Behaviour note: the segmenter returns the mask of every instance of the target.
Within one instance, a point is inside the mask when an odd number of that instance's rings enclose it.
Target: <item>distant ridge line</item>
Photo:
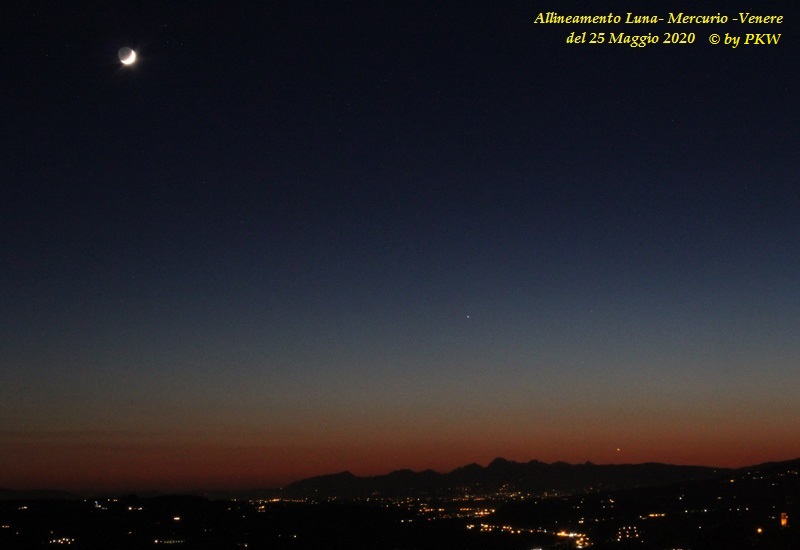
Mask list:
[[[448,497],[468,491],[475,494],[495,494],[500,497],[514,493],[522,495],[562,495],[664,486],[687,482],[705,480],[750,472],[789,468],[800,470],[800,458],[783,461],[771,461],[741,468],[675,465],[655,462],[632,464],[597,464],[590,462],[575,464],[559,461],[547,463],[536,460],[517,462],[498,457],[485,466],[473,463],[460,466],[449,472],[441,473],[431,469],[422,470],[398,469],[385,474],[370,476],[358,476],[349,471],[314,476],[296,481],[281,488],[260,488],[236,490],[199,490],[174,493],[157,491],[106,491],[82,494],[61,490],[19,490],[0,487],[0,501],[15,500],[81,500],[89,498],[116,497],[135,494],[141,497],[154,497],[174,494],[202,496],[211,499],[239,499],[294,498],[315,500],[324,499],[357,499],[375,497],[432,496]]]
[[[485,466],[473,463],[458,467],[449,472],[398,470],[386,474],[373,476],[356,476],[348,471],[311,477],[289,484],[280,491],[283,496],[301,498],[367,498],[371,496],[395,497],[419,495],[445,495],[455,492],[471,491],[484,494],[501,492],[530,494],[587,492],[657,486],[716,477],[734,471],[733,469],[701,466],[685,466],[657,463],[599,465],[594,463],[572,464],[560,461],[548,464],[537,460],[521,463],[498,457]]]

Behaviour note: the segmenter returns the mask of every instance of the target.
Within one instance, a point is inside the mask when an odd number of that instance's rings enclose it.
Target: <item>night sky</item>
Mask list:
[[[400,468],[448,470],[494,459],[613,463],[656,462],[732,466],[800,457],[800,122],[796,11],[786,17],[779,46],[732,49],[699,41],[685,47],[582,47],[563,43],[570,27],[532,24],[539,11],[591,14],[659,6],[657,13],[698,8],[698,2],[522,1],[486,2],[273,1],[269,2],[32,2],[4,7],[0,173],[0,486],[13,488],[162,489],[264,487],[344,469],[366,476]],[[775,2],[721,3],[714,10],[780,13]],[[122,66],[116,52],[126,45],[137,50],[137,63]]]

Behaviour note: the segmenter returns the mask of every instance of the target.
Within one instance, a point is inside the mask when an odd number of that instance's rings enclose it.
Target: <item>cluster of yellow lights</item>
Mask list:
[[[559,532],[555,534],[561,537],[567,537],[572,539],[577,538],[583,537],[587,536],[582,533],[569,533],[566,531],[559,531]]]
[[[498,530],[510,534],[537,533],[547,533],[548,531],[544,529],[524,529],[506,525],[500,526],[488,524],[479,524],[480,532],[490,532]],[[553,534],[560,537],[575,539],[575,544],[577,548],[584,548],[589,546],[590,542],[588,535],[582,533],[562,531]],[[475,529],[476,524],[469,524],[465,527],[469,530]]]
[[[639,538],[639,534],[636,526],[626,526],[619,529],[617,535],[617,542],[621,541],[624,539],[632,539]]]
[[[513,534],[531,533],[536,531],[535,530],[529,529],[514,528],[516,527],[506,525],[500,526],[488,524],[480,524],[480,531],[485,532],[491,532],[497,530],[508,533]],[[476,525],[472,524],[467,525],[467,529],[474,529]]]
[[[484,517],[495,513],[496,509],[477,509],[463,507],[459,509],[460,512],[468,514],[474,517]]]
[[[577,548],[583,548],[589,546],[589,539],[586,534],[573,532],[560,531],[556,535],[560,537],[574,538],[576,539],[575,543]]]
[[[64,537],[62,538],[54,539],[49,541],[50,544],[54,544],[69,545],[73,544],[76,540],[73,538],[68,538]]]

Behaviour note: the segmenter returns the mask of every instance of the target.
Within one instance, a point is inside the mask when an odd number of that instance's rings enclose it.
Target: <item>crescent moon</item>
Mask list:
[[[122,47],[118,52],[118,56],[121,63],[125,65],[129,65],[133,64],[136,60],[136,54],[134,50],[128,47]]]

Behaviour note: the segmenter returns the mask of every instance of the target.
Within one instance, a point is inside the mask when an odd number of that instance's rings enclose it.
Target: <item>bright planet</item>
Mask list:
[[[121,62],[125,65],[129,65],[133,64],[136,60],[136,54],[134,50],[129,47],[121,47],[118,52],[118,57]]]

